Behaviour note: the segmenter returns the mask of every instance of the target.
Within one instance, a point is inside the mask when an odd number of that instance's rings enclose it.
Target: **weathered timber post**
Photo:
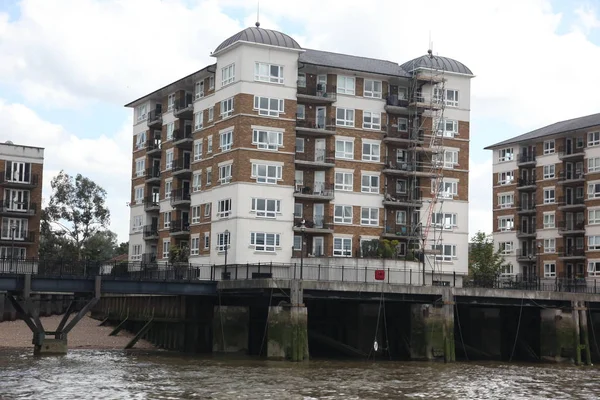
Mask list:
[[[573,338],[574,342],[573,344],[575,351],[575,365],[581,365],[581,354],[580,331],[579,308],[579,301],[572,301],[573,328]]]
[[[445,362],[453,362],[456,360],[455,353],[454,326],[454,309],[455,301],[452,289],[448,289],[443,291],[442,299],[443,303],[444,335],[444,356]]]
[[[580,336],[582,344],[581,346],[585,352],[585,365],[591,365],[591,351],[589,339],[589,335],[587,317],[587,306],[585,302],[580,302],[579,307]]]

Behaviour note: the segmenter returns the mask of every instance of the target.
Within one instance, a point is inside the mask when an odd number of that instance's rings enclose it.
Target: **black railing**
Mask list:
[[[176,142],[184,140],[193,140],[192,127],[191,125],[187,125],[182,129],[178,128],[173,131],[173,141]]]
[[[162,124],[162,113],[161,109],[157,107],[156,109],[149,112],[148,114],[147,125],[151,126],[155,124]]]
[[[316,118],[303,115],[297,114],[296,123],[297,128],[315,129],[319,130],[334,131],[335,129],[336,122],[334,118],[320,117]]]
[[[518,181],[517,185],[518,187],[535,186],[536,184],[536,178],[526,178],[528,179],[523,178],[519,178]]]
[[[319,163],[335,163],[335,151],[326,150],[324,151],[316,151],[295,152],[295,161],[301,161]]]
[[[320,83],[313,85],[308,85],[304,87],[297,86],[297,94],[320,97],[329,101],[335,101],[337,98],[337,90],[336,86]]]
[[[569,149],[565,146],[559,146],[558,149],[559,158],[561,158],[570,156],[583,155],[585,151],[585,147],[581,147],[571,146]]]
[[[146,169],[146,172],[145,177],[147,180],[151,179],[160,178],[161,173],[160,169],[161,168],[157,166],[153,166]]]
[[[143,231],[143,237],[145,238],[158,236],[158,225],[156,224],[150,224],[152,225],[148,225],[144,226]]]
[[[159,133],[154,135],[154,136],[149,138],[147,142],[147,146],[146,148],[147,152],[151,152],[157,150],[161,150],[162,142],[161,134],[159,131]]]
[[[304,185],[297,181],[295,181],[295,194],[303,195],[316,196],[329,197],[333,196],[334,186],[330,184],[324,183],[319,183],[310,185]]]
[[[536,234],[536,229],[534,226],[530,226],[528,227],[522,228],[517,231],[517,236],[522,235],[527,235]]]
[[[585,250],[583,249],[575,248],[571,248],[567,247],[566,249],[561,247],[557,249],[557,251],[560,257],[585,257]]]
[[[579,171],[572,171],[568,172],[562,171],[558,174],[558,180],[562,182],[569,181],[576,181],[585,179],[585,174],[583,171],[577,170]]]
[[[526,163],[535,162],[536,160],[536,155],[534,154],[519,154],[517,161],[518,164],[522,164]]]
[[[559,231],[581,231],[585,230],[585,221],[573,222],[559,221],[558,226]]]
[[[415,190],[413,194],[409,193],[401,194],[391,192],[384,194],[384,202],[395,202],[404,203],[421,202],[423,199],[423,192]],[[393,189],[393,187],[389,187],[389,189]]]
[[[536,204],[532,203],[528,203],[524,204],[520,204],[518,207],[518,211],[535,211],[536,209]]]
[[[175,202],[184,201],[190,201],[191,199],[191,195],[189,189],[180,188],[178,189],[173,189],[171,192],[171,198],[170,196],[171,203]]]
[[[37,209],[37,204],[27,201],[21,202],[17,202],[13,200],[8,199],[4,199],[0,201],[0,213],[15,213],[27,215],[30,215],[35,213]]]
[[[37,187],[39,178],[38,174],[29,174],[29,176],[26,175],[23,180],[19,180],[10,178],[10,173],[7,177],[7,173],[4,171],[0,171],[0,185],[4,184],[7,185],[16,185],[14,186],[20,185],[32,187]]]
[[[394,235],[400,237],[409,237],[420,238],[420,227],[407,224],[388,223],[384,228],[384,233],[388,235]]]
[[[307,230],[314,229],[326,229],[331,230],[333,229],[334,221],[333,217],[325,215],[320,216],[313,216],[304,218],[296,217],[294,219],[294,228],[301,228],[303,223]]]
[[[408,107],[409,103],[408,99],[404,99],[400,98],[397,94],[393,95],[390,95],[386,96],[386,105],[390,106],[399,107]]]
[[[386,132],[384,136],[386,138],[400,139],[414,141],[419,142],[423,142],[425,139],[425,131],[422,129],[417,131],[410,129],[406,131],[399,131],[396,126],[390,124],[386,128]]]
[[[172,173],[180,171],[191,170],[191,158],[189,157],[183,157],[185,158],[180,158],[173,160],[172,165]]]
[[[189,221],[187,220],[175,220],[170,222],[170,231],[171,233],[182,232],[189,232],[190,226]]]
[[[564,196],[560,196],[558,200],[558,204],[561,206],[582,205],[586,204],[584,198],[571,198],[567,200],[568,199]]]
[[[185,95],[175,99],[173,108],[174,114],[177,114],[182,111],[193,107],[193,95],[191,94],[187,94]]]
[[[145,209],[148,209],[158,207],[160,206],[160,200],[158,196],[156,195],[150,195],[146,197],[144,201]]]

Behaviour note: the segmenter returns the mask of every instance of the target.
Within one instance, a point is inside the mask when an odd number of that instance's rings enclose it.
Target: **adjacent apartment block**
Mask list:
[[[523,279],[558,278],[574,279],[600,275],[600,113],[553,124],[496,144],[487,148],[493,151],[493,196],[494,240],[510,265],[504,273],[508,274],[522,274]]]
[[[398,240],[397,255],[401,257],[422,244],[424,235],[429,256],[449,271],[467,268],[468,246],[468,183],[470,88],[471,71],[458,61],[429,54],[400,65],[387,61],[302,48],[291,36],[257,26],[245,29],[224,41],[212,53],[215,63],[126,105],[134,109],[131,212],[130,261],[167,261],[173,246],[189,246],[191,264],[223,264],[227,250],[228,263],[278,262],[288,263],[300,257],[365,257],[370,243],[383,239]]]
[[[9,141],[0,144],[0,188],[1,192],[0,213],[1,222],[0,239],[0,259],[7,260],[34,258],[38,257],[40,223],[41,215],[42,181],[44,154],[44,149],[35,147],[16,145]]]

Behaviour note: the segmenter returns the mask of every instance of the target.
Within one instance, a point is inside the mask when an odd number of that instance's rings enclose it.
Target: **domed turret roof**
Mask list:
[[[401,68],[408,72],[411,72],[418,68],[429,68],[470,75],[473,75],[472,71],[462,63],[453,59],[445,57],[437,56],[423,55],[423,56],[416,58],[401,65]]]
[[[249,27],[237,33],[224,41],[217,47],[213,53],[216,53],[233,44],[239,41],[251,42],[294,49],[301,49],[300,45],[292,38],[288,35],[280,32],[268,29],[265,29],[258,27]]]

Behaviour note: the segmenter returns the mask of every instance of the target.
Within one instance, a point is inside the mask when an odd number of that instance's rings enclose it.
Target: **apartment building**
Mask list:
[[[0,230],[0,259],[5,260],[38,258],[41,209],[44,148],[16,145],[9,141],[0,144],[0,187],[2,195],[0,205],[0,216],[2,223]]]
[[[494,240],[510,265],[504,272],[508,275],[521,274],[524,279],[559,278],[573,279],[600,275],[600,113],[559,122],[493,145],[486,148],[493,151],[493,198]]]
[[[467,269],[468,241],[468,177],[470,88],[471,71],[458,61],[429,54],[400,65],[394,62],[301,48],[293,37],[257,26],[243,30],[224,41],[211,53],[217,62],[126,105],[134,109],[130,254],[130,261],[167,261],[173,246],[188,246],[192,263],[211,264],[234,263],[272,262],[288,263],[301,257],[364,257],[367,242],[382,239],[398,240],[397,255],[404,256],[427,235],[426,245],[433,257],[449,270]]]

